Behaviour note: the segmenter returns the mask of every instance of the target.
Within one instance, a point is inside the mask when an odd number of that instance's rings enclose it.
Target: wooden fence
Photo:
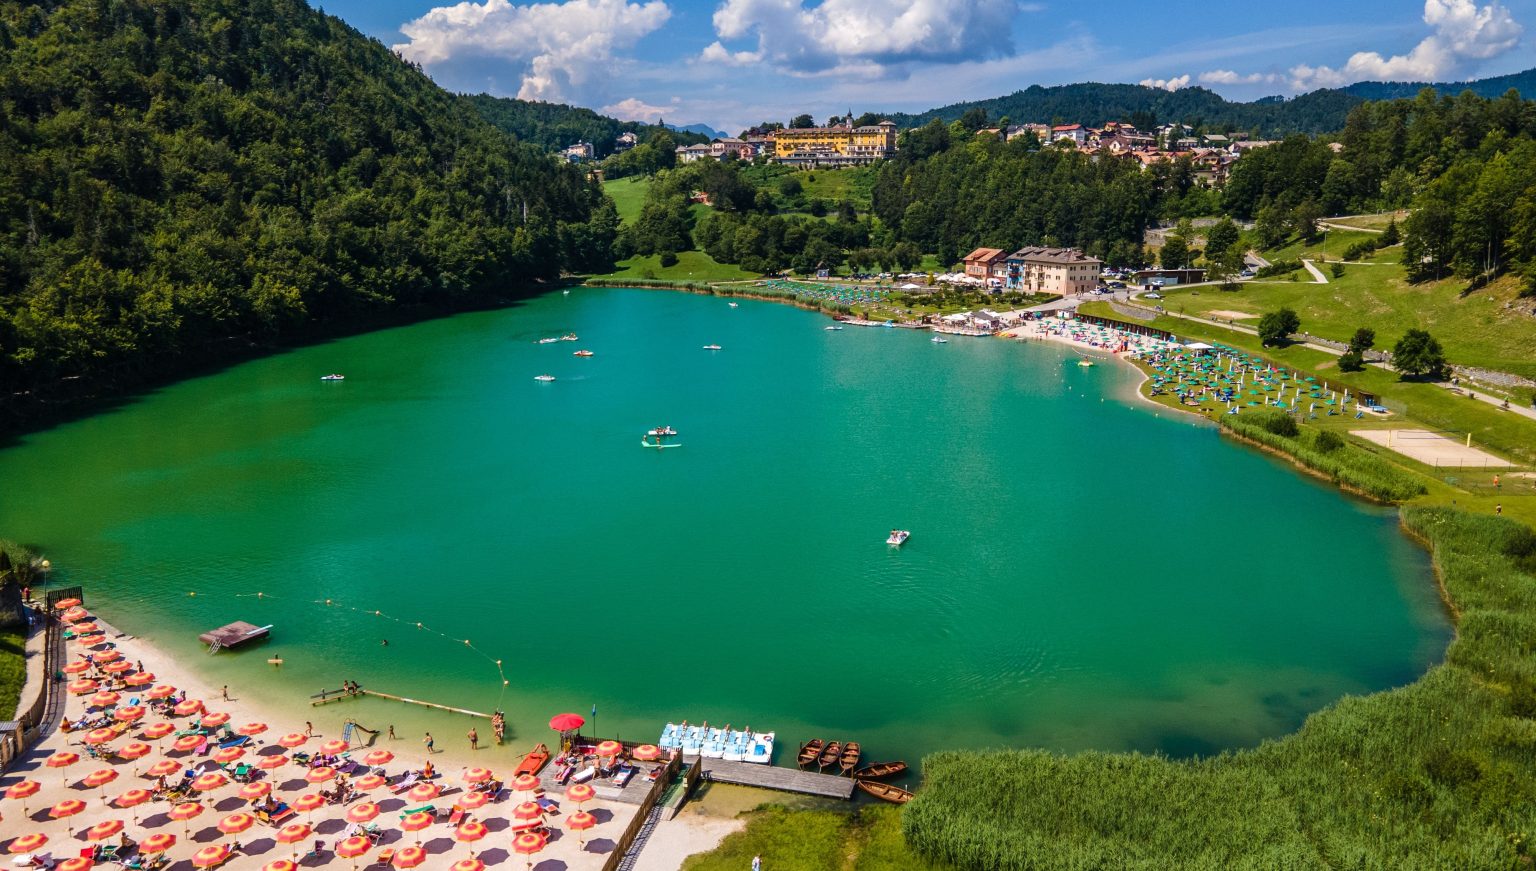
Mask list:
[[[43,648],[44,654],[41,672],[42,688],[26,708],[18,711],[15,721],[0,722],[0,773],[4,773],[35,744],[41,735],[53,703],[62,689],[57,678],[62,664],[62,641],[59,621],[50,613],[41,613],[44,637]]]
[[[603,871],[617,871],[625,856],[646,824],[652,810],[676,777],[681,766],[681,754],[677,754],[670,759],[640,805],[636,814],[604,864]]]

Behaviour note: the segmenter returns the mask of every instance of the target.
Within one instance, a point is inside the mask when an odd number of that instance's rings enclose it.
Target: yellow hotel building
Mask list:
[[[896,152],[897,127],[893,122],[883,121],[878,124],[854,128],[850,126],[781,129],[774,132],[774,158],[779,163],[808,166],[834,166],[867,164],[890,156]]]

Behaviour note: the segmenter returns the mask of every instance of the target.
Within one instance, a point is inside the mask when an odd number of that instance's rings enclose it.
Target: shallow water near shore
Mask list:
[[[793,764],[793,745],[810,737],[862,741],[869,758],[917,758],[938,749],[1034,746],[1204,754],[1282,734],[1337,697],[1408,683],[1442,656],[1449,632],[1425,554],[1398,532],[1395,512],[1349,499],[1271,459],[1146,406],[1120,401],[1137,376],[1125,365],[1078,368],[1071,352],[1047,343],[958,338],[933,346],[924,332],[865,328],[825,331],[826,318],[786,306],[653,291],[580,288],[503,310],[468,314],[299,349],[165,388],[114,410],[30,436],[0,455],[0,535],[45,546],[61,583],[79,583],[113,624],[152,640],[218,684],[333,731],[346,717],[416,742],[430,728],[441,745],[461,744],[472,719],[370,698],[310,708],[309,695],[352,678],[372,689],[479,711],[506,709],[513,739],[482,765],[547,738],[550,714],[598,708],[598,732],[654,742],[664,721],[685,719],[779,731],[781,763]],[[205,655],[196,634],[235,619],[275,626],[272,640],[246,651]],[[661,423],[678,428],[679,450],[641,449],[640,434]],[[901,550],[883,543],[894,525],[914,531]],[[579,342],[535,343],[571,331]]]

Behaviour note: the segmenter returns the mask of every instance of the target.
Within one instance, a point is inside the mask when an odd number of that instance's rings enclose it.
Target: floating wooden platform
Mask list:
[[[237,621],[211,631],[198,635],[200,641],[220,649],[233,647],[243,643],[268,636],[273,625],[258,627],[243,621]]]
[[[312,697],[311,706],[318,706],[365,696],[369,696],[441,710],[490,720],[492,715],[481,712],[414,699],[368,689],[360,689],[354,692],[347,692],[343,690],[328,690]]]
[[[851,778],[768,765],[704,758],[700,760],[705,777],[716,782],[764,788],[845,800],[852,800],[856,783]]]

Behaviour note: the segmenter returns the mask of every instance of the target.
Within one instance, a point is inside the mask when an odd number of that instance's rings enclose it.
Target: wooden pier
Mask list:
[[[700,760],[704,778],[716,782],[756,787],[845,800],[852,800],[856,782],[851,778],[768,765],[704,758]]]
[[[209,645],[209,652],[213,653],[221,649],[231,648],[249,641],[267,637],[274,626],[270,625],[258,627],[243,621],[237,621],[199,635],[199,641]]]
[[[312,696],[311,706],[317,706],[368,696],[431,708],[435,709],[490,720],[492,715],[480,712],[396,695],[367,689],[360,688],[351,692],[343,690],[326,690],[316,696]]]

